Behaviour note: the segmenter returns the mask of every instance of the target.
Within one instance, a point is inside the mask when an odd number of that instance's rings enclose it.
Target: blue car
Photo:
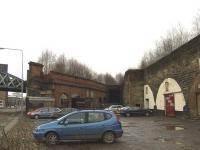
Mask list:
[[[39,141],[45,141],[49,144],[55,144],[59,142],[60,141],[65,141],[96,140],[100,139],[105,143],[112,143],[116,140],[114,139],[121,137],[123,133],[122,127],[120,122],[114,113],[103,110],[81,110],[83,111],[79,111],[73,112],[62,117],[56,120],[49,123],[43,124],[37,127],[33,133],[34,138]]]

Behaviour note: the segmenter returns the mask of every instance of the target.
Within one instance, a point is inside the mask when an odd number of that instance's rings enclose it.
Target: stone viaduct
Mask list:
[[[168,111],[173,111],[175,111],[172,115],[173,116],[178,113],[183,111],[188,112],[191,116],[198,117],[200,116],[200,36],[197,36],[185,44],[175,50],[168,55],[162,58],[154,63],[143,69],[134,70],[134,69],[126,71],[124,80],[123,97],[123,102],[128,105],[138,106],[146,108],[162,110],[167,115]],[[171,113],[169,112],[169,117]]]

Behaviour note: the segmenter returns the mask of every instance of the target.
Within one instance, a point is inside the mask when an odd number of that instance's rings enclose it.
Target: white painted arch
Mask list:
[[[183,107],[185,106],[185,99],[182,91],[179,85],[176,81],[177,80],[175,80],[171,78],[168,78],[164,80],[161,84],[158,91],[156,99],[156,105],[158,110],[165,110],[165,101],[164,94],[174,93],[172,94],[174,94],[175,106],[175,111],[183,111]],[[166,89],[166,81],[168,84],[168,92]]]
[[[154,99],[153,93],[149,85],[144,85],[144,108],[149,109],[154,109],[155,102]]]

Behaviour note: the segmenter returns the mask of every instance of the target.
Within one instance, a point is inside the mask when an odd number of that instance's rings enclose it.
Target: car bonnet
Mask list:
[[[55,121],[53,121],[39,125],[38,128],[42,129],[51,128],[55,128],[57,126],[58,122],[56,119]]]

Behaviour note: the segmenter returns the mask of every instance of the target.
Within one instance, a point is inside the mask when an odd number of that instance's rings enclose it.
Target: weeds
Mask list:
[[[36,142],[33,138],[32,136],[32,132],[34,129],[36,124],[32,121],[30,119],[24,118],[20,118],[17,124],[12,130],[7,133],[5,133],[5,131],[3,127],[0,128],[0,150],[45,150],[47,149],[45,144]]]

